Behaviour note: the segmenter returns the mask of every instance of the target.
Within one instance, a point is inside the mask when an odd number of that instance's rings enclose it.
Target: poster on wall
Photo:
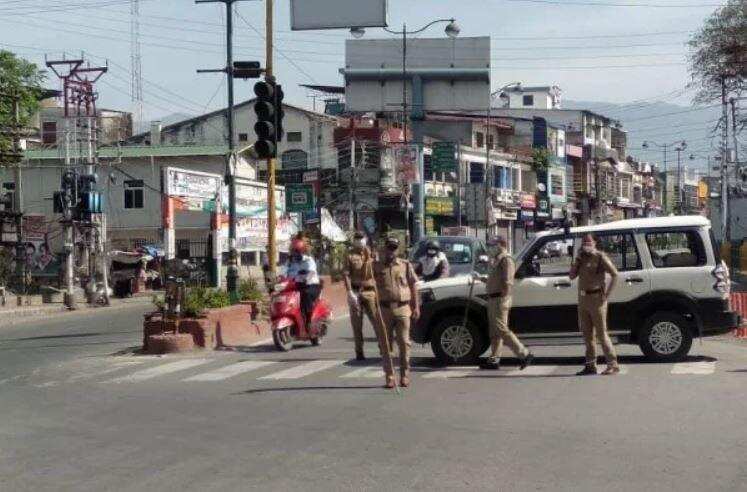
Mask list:
[[[51,223],[47,222],[45,216],[41,214],[26,214],[23,223],[24,251],[25,255],[24,260],[26,269],[33,276],[40,276],[55,275],[59,272],[61,265],[61,261],[60,257],[52,252],[49,244]]]
[[[397,185],[402,188],[412,183],[419,181],[418,149],[418,145],[409,145],[399,144],[392,146],[393,158]]]
[[[166,193],[171,196],[208,199],[214,199],[220,192],[222,185],[222,177],[218,175],[214,174],[200,172],[175,168],[166,168]]]

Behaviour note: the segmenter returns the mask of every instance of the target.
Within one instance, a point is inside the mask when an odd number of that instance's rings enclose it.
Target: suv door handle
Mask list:
[[[644,279],[639,277],[629,277],[625,279],[625,282],[630,283],[643,283],[644,281]]]
[[[559,282],[555,282],[553,285],[557,288],[567,288],[571,287],[571,283],[570,282],[560,281]]]

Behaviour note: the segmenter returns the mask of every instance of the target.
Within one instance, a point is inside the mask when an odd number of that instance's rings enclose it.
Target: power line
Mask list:
[[[620,3],[598,2],[592,2],[573,0],[502,0],[506,2],[519,3],[533,3],[557,5],[578,5],[587,6],[610,7],[635,7],[658,8],[694,8],[717,7],[723,7],[723,4],[669,4],[647,3]]]

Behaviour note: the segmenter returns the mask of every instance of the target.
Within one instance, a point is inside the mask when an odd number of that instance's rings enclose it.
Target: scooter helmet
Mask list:
[[[426,250],[434,250],[439,251],[441,250],[440,243],[436,240],[429,240],[426,244]]]
[[[306,243],[303,238],[296,238],[291,241],[291,251],[296,254],[303,255],[306,251],[307,248]]]

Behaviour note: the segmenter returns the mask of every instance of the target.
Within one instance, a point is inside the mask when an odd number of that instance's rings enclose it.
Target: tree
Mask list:
[[[8,51],[0,50],[0,128],[12,129],[14,123],[13,98],[17,96],[19,100],[20,126],[27,126],[38,109],[42,89],[41,85],[45,79],[44,73],[35,64],[23,59]],[[10,151],[12,147],[12,140],[9,136],[0,134],[0,153]]]
[[[715,11],[705,22],[702,28],[691,37],[689,44],[691,51],[689,58],[691,81],[688,87],[697,89],[694,101],[698,103],[707,103],[721,98],[722,78],[726,84],[727,92],[738,95],[747,88],[747,0],[728,0],[727,4]]]

